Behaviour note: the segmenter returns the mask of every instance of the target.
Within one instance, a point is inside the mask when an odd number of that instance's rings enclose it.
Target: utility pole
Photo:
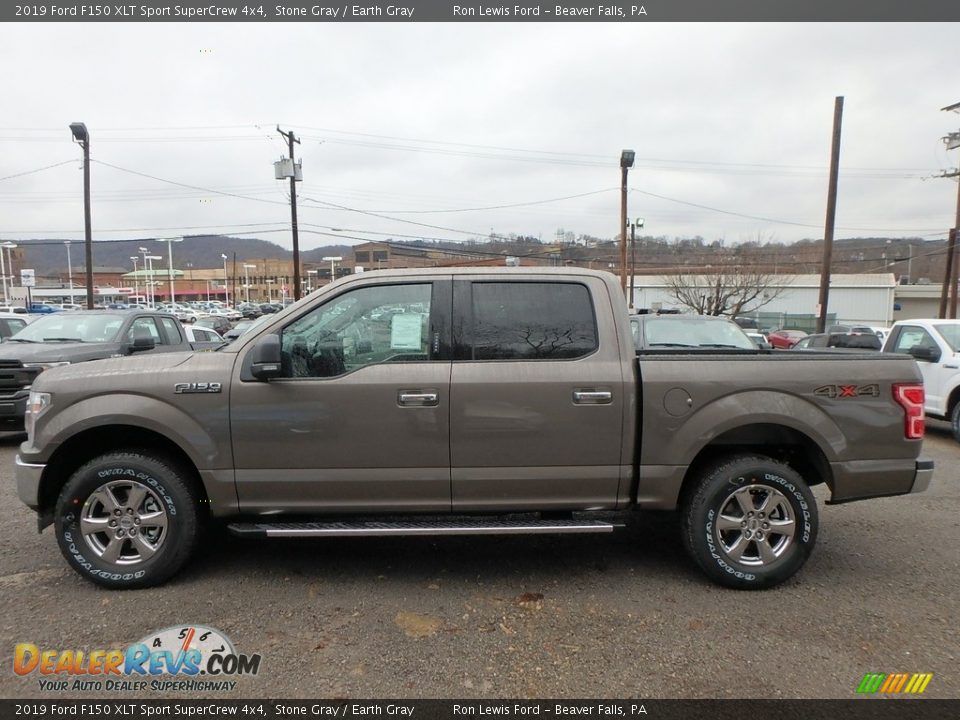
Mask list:
[[[947,259],[944,283],[941,292],[941,297],[938,318],[957,318],[957,309],[958,259],[956,255],[958,229],[960,229],[960,182],[958,182],[958,192],[954,226],[950,231],[947,249]],[[950,133],[943,138],[947,150],[960,148],[960,132]],[[940,109],[943,111],[960,112],[960,102]],[[960,170],[944,173],[939,177],[950,178],[960,177]]]
[[[85,237],[86,288],[87,294],[87,309],[93,309],[94,305],[92,240],[90,185],[90,136],[85,124],[81,122],[76,122],[69,125],[74,140],[82,147],[83,155],[84,209]]]
[[[294,161],[294,143],[300,144],[300,140],[296,138],[292,130],[284,133],[277,125],[277,132],[287,140],[291,167],[290,174],[291,218],[293,250],[293,284],[294,300],[299,300],[301,296],[300,283],[300,258],[298,236],[298,230],[296,196],[297,167]]]
[[[825,333],[828,306],[832,251],[836,210],[836,203],[843,106],[844,100],[843,96],[836,96],[835,104],[830,172],[824,236],[824,245],[819,295],[819,302],[817,326],[817,333]]]

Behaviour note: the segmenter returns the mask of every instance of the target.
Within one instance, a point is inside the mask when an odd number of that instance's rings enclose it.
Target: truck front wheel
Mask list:
[[[960,400],[958,400],[953,407],[951,415],[951,426],[954,439],[958,442],[960,442]]]
[[[60,493],[56,506],[55,525],[59,547],[70,565],[84,577],[99,585],[113,589],[147,587],[162,583],[183,566],[191,554],[198,537],[198,503],[193,489],[173,463],[161,458],[132,452],[105,454],[85,464],[72,475]]]
[[[798,473],[787,465],[764,456],[740,455],[724,460],[705,469],[681,510],[683,539],[688,552],[710,579],[724,586],[739,589],[767,589],[792,577],[804,564],[815,545],[818,523],[816,502],[809,488]]]

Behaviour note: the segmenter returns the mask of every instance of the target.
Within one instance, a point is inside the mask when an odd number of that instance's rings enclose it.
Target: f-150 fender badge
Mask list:
[[[879,397],[880,393],[878,384],[870,384],[861,386],[855,385],[828,385],[822,386],[814,390],[814,395],[831,399],[844,398],[869,397]]]
[[[209,383],[205,382],[192,382],[188,383],[179,383],[175,384],[174,389],[175,394],[211,393],[220,393],[222,389],[222,384],[218,382]]]

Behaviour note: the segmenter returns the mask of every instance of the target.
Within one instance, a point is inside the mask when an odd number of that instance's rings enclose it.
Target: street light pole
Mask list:
[[[221,258],[223,259],[224,281],[225,295],[225,306],[229,307],[229,289],[227,269],[227,254],[221,254]]]
[[[256,265],[243,263],[243,265],[245,276],[245,300],[248,304],[250,302],[249,293],[249,269],[252,268],[256,269]]]
[[[134,296],[137,297],[139,296],[138,286],[137,269],[137,263],[139,259],[137,256],[132,256],[129,258],[133,261],[134,273]]]
[[[331,275],[330,273],[331,282],[335,282],[335,265],[337,262],[341,262],[343,258],[340,256],[328,256],[321,259],[324,261],[329,261],[331,264]]]
[[[177,242],[182,242],[182,238],[159,238],[157,242],[166,242],[168,246],[168,268],[170,296],[170,302],[175,304],[175,293],[173,269],[172,254],[172,243]]]
[[[153,279],[154,277],[153,266],[152,264],[153,260],[163,260],[162,256],[146,255],[145,258],[149,264],[148,274],[150,279],[149,284],[150,292],[149,290],[150,304],[151,309],[156,309],[155,296],[155,291]]]
[[[13,272],[14,268],[10,251],[18,246],[14,243],[9,241],[4,243],[0,247],[0,274],[4,275],[3,285],[5,301],[9,304],[8,286],[7,280],[9,279],[9,288],[12,289],[13,285]],[[6,267],[2,265],[3,257],[3,252],[4,248],[7,252],[7,258]],[[10,274],[8,279],[7,272],[8,269]]]
[[[620,277],[622,293],[626,294],[627,250],[626,232],[627,220],[627,185],[628,169],[634,165],[635,151],[624,149],[621,154],[620,162],[621,172],[621,202],[620,225],[620,262],[621,270]]]
[[[72,264],[70,248],[72,242],[68,240],[64,242],[67,250],[68,264],[68,279],[70,291],[70,303],[74,304],[73,282],[72,275]]]
[[[81,122],[76,122],[69,125],[74,140],[80,144],[83,150],[84,161],[83,166],[84,192],[85,240],[86,285],[87,295],[87,309],[93,309],[94,303],[93,279],[92,235],[90,189],[90,164],[89,160],[90,136],[85,124]]]

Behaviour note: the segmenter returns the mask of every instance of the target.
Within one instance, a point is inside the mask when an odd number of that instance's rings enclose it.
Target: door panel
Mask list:
[[[239,505],[244,512],[349,512],[448,511],[450,507],[449,440],[449,350],[441,339],[449,330],[449,281],[356,286],[291,321],[281,333],[285,378],[264,382],[234,382],[231,400],[231,420]]]
[[[491,282],[456,280],[454,305],[455,355],[451,378],[451,478],[454,510],[502,510],[567,509],[615,507],[620,474],[622,419],[624,408],[622,369],[609,310],[592,312],[589,289],[605,298],[606,288],[598,279],[586,278],[570,283]],[[558,292],[555,285],[567,285]]]

